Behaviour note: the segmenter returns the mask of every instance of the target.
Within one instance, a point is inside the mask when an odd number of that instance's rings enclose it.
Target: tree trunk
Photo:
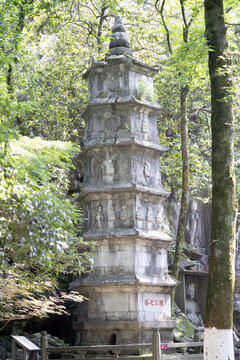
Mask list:
[[[102,6],[101,9],[101,13],[98,26],[97,37],[98,49],[98,53],[101,53],[102,51],[103,40],[102,39],[103,24],[106,17],[105,13],[107,9],[107,6]]]
[[[223,0],[205,0],[205,20],[207,41],[210,47],[209,56],[209,70],[211,85],[211,105],[212,113],[211,117],[212,137],[212,211],[211,238],[209,260],[209,268],[205,322],[204,351],[204,360],[211,360],[216,359],[221,360],[225,359],[234,360],[234,354],[232,333],[233,317],[233,295],[234,287],[235,233],[236,208],[234,170],[233,135],[232,87],[231,78],[231,63],[226,36],[226,29],[224,21]]]
[[[181,87],[181,140],[182,162],[182,188],[181,205],[179,221],[176,241],[176,245],[172,270],[171,274],[176,280],[178,277],[180,263],[182,255],[182,250],[184,239],[185,229],[186,225],[188,204],[189,192],[189,163],[188,140],[188,130],[187,107],[187,99],[189,91],[189,87],[186,85]],[[175,293],[175,289],[172,294],[172,312],[173,308]]]
[[[8,67],[7,76],[7,80],[6,78],[7,84],[7,86],[8,92],[11,98],[13,94],[12,81],[12,69],[13,71],[11,63],[9,63]]]

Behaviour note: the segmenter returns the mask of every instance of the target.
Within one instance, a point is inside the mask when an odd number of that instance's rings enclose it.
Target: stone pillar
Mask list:
[[[73,287],[90,299],[79,305],[79,317],[75,327],[79,334],[79,343],[83,344],[131,343],[150,342],[153,329],[160,329],[162,341],[169,339],[175,324],[171,319],[170,296],[177,282],[168,275],[167,250],[172,240],[164,221],[163,201],[170,194],[162,188],[159,158],[166,148],[160,145],[158,140],[157,117],[161,108],[154,100],[153,76],[157,73],[157,69],[134,59],[127,40],[126,31],[118,15],[113,28],[113,33],[108,56],[105,62],[94,62],[84,76],[89,83],[89,104],[82,115],[86,122],[85,137],[85,147],[80,159],[85,163],[84,186],[78,201],[85,211],[87,220],[84,238],[96,242],[94,271],[85,278],[75,282]]]

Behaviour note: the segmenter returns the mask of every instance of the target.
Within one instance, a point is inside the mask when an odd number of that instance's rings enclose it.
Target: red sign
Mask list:
[[[167,350],[168,348],[167,344],[161,344],[161,350]]]

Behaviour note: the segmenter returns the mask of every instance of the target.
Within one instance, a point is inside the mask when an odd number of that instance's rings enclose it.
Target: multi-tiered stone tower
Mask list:
[[[90,300],[80,304],[78,322],[76,326],[81,344],[131,343],[151,341],[152,329],[160,329],[163,339],[169,337],[174,324],[171,320],[170,297],[176,282],[168,275],[167,250],[172,240],[168,233],[164,218],[163,202],[169,194],[161,187],[161,179],[159,157],[166,149],[158,142],[157,116],[161,108],[154,99],[153,77],[157,73],[157,69],[134,59],[127,40],[126,31],[119,16],[117,16],[113,28],[113,33],[108,56],[105,62],[94,62],[84,77],[89,81],[89,103],[82,116],[86,120],[85,139],[85,148],[81,155],[81,159],[85,164],[83,191],[79,200],[86,213],[87,221],[84,238],[95,241],[96,245],[94,270],[87,277],[76,282],[75,287]]]

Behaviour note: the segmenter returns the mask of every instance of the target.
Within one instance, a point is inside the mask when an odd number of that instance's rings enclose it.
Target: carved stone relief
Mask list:
[[[147,214],[147,229],[151,230],[152,229],[153,219],[153,215],[151,205],[148,207]]]
[[[126,201],[127,202],[122,203],[120,207],[119,222],[120,227],[127,228],[128,228],[131,226],[133,226],[133,209],[131,205]]]
[[[119,139],[124,139],[130,137],[131,132],[130,119],[130,114],[129,110],[116,111],[109,107],[103,112],[97,111],[86,121],[85,136],[85,143],[97,143],[95,144],[104,143],[112,143]]]
[[[109,183],[113,182],[115,171],[113,161],[113,160],[109,158],[105,160],[104,160],[102,164],[102,176],[103,180],[105,183]]]
[[[192,201],[189,207],[188,215],[187,220],[187,224],[186,229],[188,233],[188,242],[193,246],[199,246],[200,244],[200,238],[199,219],[199,213],[197,209],[197,203],[196,201]]]
[[[202,316],[201,316],[199,307],[196,301],[195,294],[195,283],[190,279],[189,278],[186,282],[186,314],[189,320],[193,323],[196,328],[200,327],[203,325],[203,321]]]
[[[134,154],[132,158],[132,178],[134,183],[136,183],[144,185],[161,185],[160,166],[159,160],[159,156],[150,152],[137,150]]]
[[[124,200],[122,195],[117,198],[108,199],[100,200],[96,200],[90,201],[89,206],[88,204],[91,214],[89,224],[88,230],[99,229],[107,229],[126,228],[133,227],[134,225],[133,205],[134,201],[132,198],[125,198]]]
[[[131,115],[133,127],[133,130],[137,139],[152,142],[156,144],[159,144],[158,140],[157,121],[156,116],[152,114],[151,114],[150,110],[146,108],[139,112],[139,109],[135,108]]]
[[[163,214],[163,206],[161,205],[159,205],[159,207],[156,213],[155,222],[158,230],[161,230],[164,219]]]
[[[140,229],[159,231],[163,232],[168,231],[167,227],[165,223],[165,219],[163,209],[163,205],[158,203],[146,201],[142,201],[138,199],[136,202],[136,227]]]
[[[103,215],[103,210],[102,206],[98,206],[96,214],[96,222],[97,228],[99,228],[100,229],[103,225],[104,216]]]
[[[108,204],[108,226],[110,229],[114,228],[114,223],[116,219],[115,211],[113,205],[112,206],[112,201],[109,201]]]
[[[136,214],[137,228],[142,228],[143,226],[144,217],[141,201],[137,201],[136,206]]]
[[[133,155],[128,148],[125,152],[115,150],[115,153],[107,149],[104,153],[102,149],[99,151],[93,151],[90,155],[88,159],[85,167],[84,180],[84,184],[98,186],[116,183],[123,183],[132,182],[132,173],[131,168],[132,164],[131,160]],[[133,173],[136,174],[136,180],[137,178],[137,173],[135,172]]]
[[[134,218],[133,207],[132,207],[134,199],[125,199],[124,201],[120,199],[115,199],[111,200],[98,201],[91,203],[91,210],[94,219],[92,221],[93,227],[99,229],[110,228],[108,229],[119,228],[128,228],[135,225],[133,224]],[[149,201],[144,201],[137,199],[135,204],[136,208],[135,213],[135,224],[136,228],[141,229],[152,231],[168,232],[168,228],[165,222],[164,212],[163,205],[161,204]]]
[[[128,216],[127,205],[123,204],[121,205],[120,220],[124,222],[128,219]]]
[[[151,165],[149,161],[147,159],[144,164],[144,175],[146,183],[149,183],[151,178]]]

